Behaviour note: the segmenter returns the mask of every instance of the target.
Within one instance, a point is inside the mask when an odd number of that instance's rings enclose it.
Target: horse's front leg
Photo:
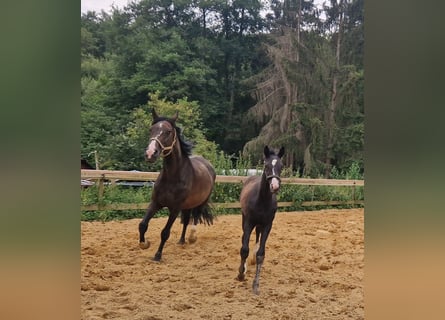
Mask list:
[[[139,243],[140,248],[145,249],[149,248],[150,246],[150,242],[145,240],[145,234],[148,228],[148,224],[150,220],[154,215],[160,208],[158,205],[152,202],[147,209],[145,216],[139,224],[139,234],[140,238]]]
[[[259,293],[259,282],[260,274],[265,255],[265,246],[267,239],[272,227],[272,223],[268,224],[270,225],[265,226],[264,230],[261,233],[261,237],[259,247],[257,252],[256,253],[256,271],[254,280],[252,285],[253,293],[258,295]]]
[[[168,220],[164,228],[161,232],[161,242],[157,251],[153,259],[155,261],[159,261],[161,260],[162,252],[164,246],[170,235],[170,230],[179,213],[179,209],[175,209],[175,210],[170,209],[170,212]]]
[[[253,225],[252,227],[248,222],[244,221],[243,222],[243,229],[242,242],[242,246],[240,250],[240,254],[241,260],[239,269],[239,273],[237,277],[238,281],[242,281],[245,279],[245,275],[247,271],[247,266],[246,262],[249,252],[249,242],[251,233],[253,229]]]
[[[255,230],[256,234],[255,242],[254,251],[251,257],[250,261],[250,265],[255,265],[256,263],[256,255],[259,249],[259,239],[262,232],[262,230],[260,226],[256,226]]]

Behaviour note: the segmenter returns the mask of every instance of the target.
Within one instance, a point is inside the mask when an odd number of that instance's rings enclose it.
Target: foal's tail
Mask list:
[[[213,224],[213,218],[214,218],[211,211],[211,207],[208,202],[207,200],[205,203],[193,209],[192,210],[193,224],[203,223],[209,225]]]

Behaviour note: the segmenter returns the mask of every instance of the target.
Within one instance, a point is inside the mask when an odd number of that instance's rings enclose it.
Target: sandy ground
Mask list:
[[[345,210],[326,210],[309,212],[277,213],[266,247],[266,253],[260,280],[260,295],[254,295],[251,290],[255,267],[248,265],[246,280],[242,282],[236,281],[242,232],[240,215],[218,216],[213,226],[199,225],[197,229],[198,242],[181,246],[177,244],[182,226],[179,219],[174,224],[160,263],[151,260],[159,244],[160,232],[167,218],[159,218],[151,220],[146,236],[152,246],[144,251],[138,247],[138,229],[139,219],[107,222],[81,222],[81,319],[123,319],[148,320],[171,319],[364,319],[364,209]],[[252,233],[251,248],[252,253],[254,236]]]

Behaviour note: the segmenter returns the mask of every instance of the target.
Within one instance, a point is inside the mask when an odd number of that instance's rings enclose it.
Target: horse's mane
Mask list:
[[[164,117],[159,117],[155,120],[154,120],[152,124],[158,123],[158,122],[162,121],[166,121],[170,123],[174,128],[176,131],[177,137],[180,144],[180,148],[183,154],[189,157],[192,153],[193,145],[191,142],[184,139],[181,134],[181,129],[175,125],[175,124],[170,118]]]

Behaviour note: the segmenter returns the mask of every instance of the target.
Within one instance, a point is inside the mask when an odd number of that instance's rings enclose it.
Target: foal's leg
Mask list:
[[[256,226],[255,230],[256,236],[254,251],[251,257],[250,262],[251,265],[255,265],[256,263],[256,253],[258,252],[259,246],[259,238],[262,232],[262,228],[260,226]]]
[[[260,274],[265,254],[265,246],[267,239],[272,227],[272,223],[268,224],[270,225],[265,226],[263,231],[261,235],[260,244],[259,248],[256,254],[256,272],[254,280],[252,286],[253,292],[258,295],[259,293],[259,282]]]
[[[145,249],[149,248],[150,244],[150,242],[149,241],[145,241],[145,234],[148,228],[148,224],[150,220],[154,215],[160,208],[156,203],[152,202],[151,202],[142,221],[139,224],[139,233],[140,239],[139,244],[140,248]]]
[[[245,279],[245,275],[247,271],[247,267],[246,260],[248,256],[249,252],[249,244],[250,236],[254,226],[253,226],[243,217],[243,229],[242,242],[242,246],[240,250],[241,262],[240,264],[238,277],[237,277],[239,281],[243,281]]]
[[[159,261],[161,260],[162,252],[164,246],[166,242],[170,235],[170,230],[179,213],[179,210],[170,210],[170,212],[168,220],[164,228],[161,232],[161,242],[157,251],[153,259],[155,261]]]
[[[190,221],[191,210],[182,210],[181,216],[183,225],[183,227],[180,239],[178,243],[179,244],[184,245],[185,243],[185,236],[187,227]]]

